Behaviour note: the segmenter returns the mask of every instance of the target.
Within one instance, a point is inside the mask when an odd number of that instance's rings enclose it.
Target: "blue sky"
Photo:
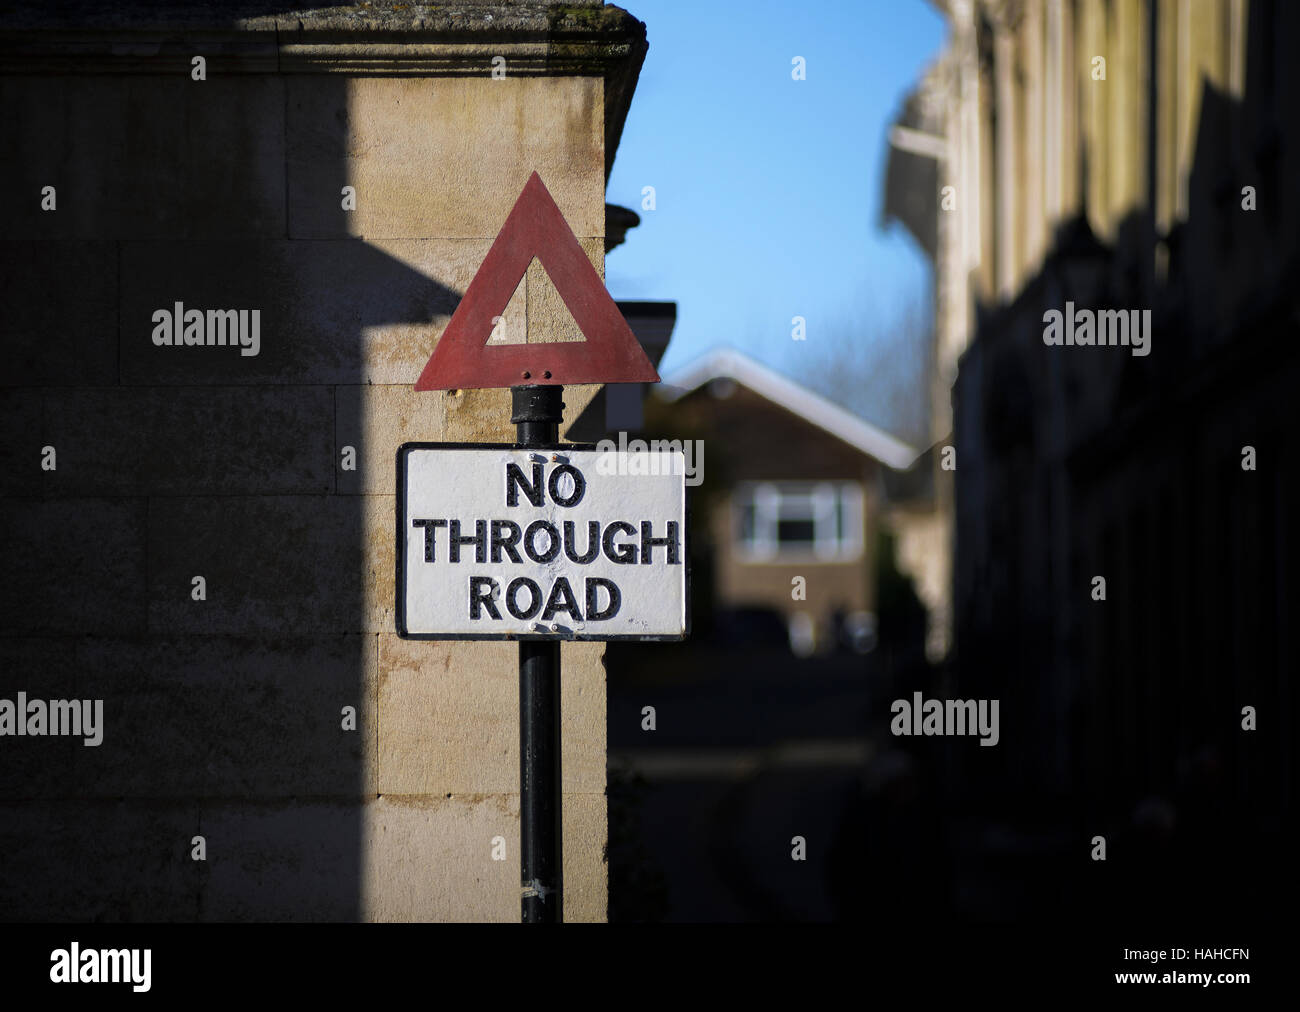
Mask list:
[[[625,0],[623,6],[646,23],[649,47],[614,164],[606,200],[635,209],[643,221],[606,261],[607,285],[615,298],[676,300],[679,320],[661,372],[666,374],[716,345],[730,344],[801,380],[849,341],[878,346],[895,339],[908,306],[929,306],[930,270],[913,239],[896,223],[882,232],[879,222],[888,129],[906,94],[944,43],[945,23],[925,0],[840,0],[836,2],[693,2],[689,0]],[[872,420],[896,428],[880,396],[852,406]],[[791,340],[791,320],[796,315],[807,319],[806,341]],[[805,57],[807,80],[793,81],[791,59]],[[655,186],[656,210],[642,210],[642,187]]]

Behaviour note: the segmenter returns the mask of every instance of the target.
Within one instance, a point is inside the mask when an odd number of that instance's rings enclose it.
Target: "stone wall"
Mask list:
[[[17,920],[516,920],[519,912],[517,650],[514,643],[450,644],[402,642],[393,631],[395,450],[405,440],[510,441],[508,390],[414,393],[411,386],[531,171],[538,171],[602,275],[605,177],[644,49],[644,26],[614,7],[578,12],[506,3],[495,21],[414,7],[357,19],[329,14],[210,21],[65,23],[17,17],[0,26],[0,119],[11,153],[0,168],[0,291],[5,307],[0,396],[0,697],[103,699],[103,744],[64,737],[0,737],[0,916]],[[605,680],[600,643],[563,647],[566,920],[602,920],[606,913]],[[156,346],[154,312],[184,308],[260,311],[259,348]],[[562,338],[566,313],[544,272],[533,267],[506,313],[532,341]],[[566,421],[575,418],[597,388],[566,389]],[[492,79],[490,57],[505,56],[505,79]],[[205,79],[195,80],[192,56],[207,53]],[[506,860],[493,860],[494,837],[504,837]],[[207,859],[192,859],[200,835]]]

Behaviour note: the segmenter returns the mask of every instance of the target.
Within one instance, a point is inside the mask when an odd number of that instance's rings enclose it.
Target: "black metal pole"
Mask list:
[[[561,673],[560,642],[552,640],[519,642],[520,771],[522,923],[561,923],[563,919],[561,767]],[[512,388],[512,421],[517,427],[517,442],[528,447],[556,443],[563,410],[562,386],[517,386]]]

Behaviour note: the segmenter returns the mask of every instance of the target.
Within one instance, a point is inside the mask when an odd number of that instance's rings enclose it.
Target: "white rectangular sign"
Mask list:
[[[413,639],[683,639],[688,630],[685,458],[681,451],[609,452],[566,446],[528,448],[512,445],[410,443],[398,450],[396,626],[400,636]]]

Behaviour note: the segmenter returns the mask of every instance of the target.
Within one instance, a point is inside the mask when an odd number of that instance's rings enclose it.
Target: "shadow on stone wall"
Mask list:
[[[1161,236],[1153,207],[1139,207],[1120,224],[1113,243],[1096,240],[1082,218],[1062,228],[1042,270],[1008,308],[983,312],[978,337],[963,358],[953,397],[961,466],[957,474],[957,697],[1000,697],[1005,730],[1000,747],[948,765],[968,858],[996,871],[983,916],[1002,920],[1065,908],[1102,922],[1181,918],[1218,926],[1255,919],[1281,873],[1283,827],[1294,822],[1296,695],[1289,686],[1287,618],[1297,611],[1296,458],[1286,436],[1296,428],[1297,341],[1295,292],[1300,273],[1293,180],[1300,143],[1291,116],[1297,78],[1283,66],[1300,24],[1288,5],[1250,5],[1245,95],[1239,100],[1202,80],[1186,214]],[[1123,347],[1047,347],[1043,313],[1070,303],[1081,309],[1151,309],[1151,354],[1142,357]],[[1094,834],[1108,840],[1107,864],[1089,860]],[[1256,708],[1258,730],[1242,730],[1244,706]],[[1090,597],[1096,575],[1107,578],[1105,602]],[[1254,447],[1256,468],[1242,469],[1246,446]],[[1245,186],[1253,187],[1256,210],[1245,209]]]
[[[69,737],[0,738],[0,919],[38,921],[353,920],[362,915],[362,802],[373,793],[376,638],[391,610],[392,575],[370,570],[379,538],[391,538],[391,500],[362,495],[361,473],[341,469],[343,446],[355,447],[358,469],[391,470],[391,461],[368,461],[361,393],[382,367],[386,339],[366,328],[427,322],[452,310],[460,295],[349,233],[340,190],[347,184],[347,80],[341,75],[223,73],[216,55],[203,83],[189,79],[190,38],[180,31],[159,52],[159,72],[71,76],[8,71],[0,80],[0,127],[12,151],[0,167],[0,295],[4,311],[0,406],[0,699],[103,699],[103,742],[95,748]],[[151,314],[179,302],[189,309],[260,309],[260,351],[249,357],[230,347],[156,347]],[[284,5],[240,4],[240,15],[275,13]],[[42,186],[56,187],[57,210],[41,211]],[[206,861],[191,860],[194,836],[206,838]],[[357,709],[356,732],[341,727],[347,705]],[[42,470],[45,446],[54,447],[56,470]],[[205,600],[194,600],[195,576],[205,579]],[[10,35],[4,62],[21,48]]]

